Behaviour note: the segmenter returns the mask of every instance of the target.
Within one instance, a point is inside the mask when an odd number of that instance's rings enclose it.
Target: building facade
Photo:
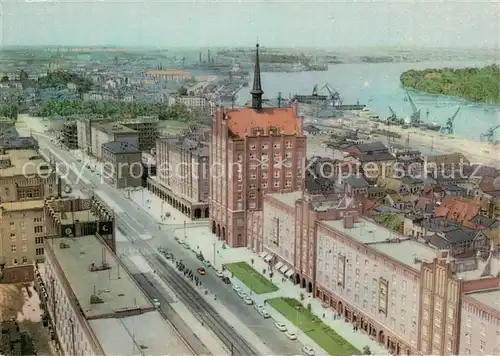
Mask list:
[[[190,137],[166,137],[158,139],[156,149],[157,173],[155,178],[150,178],[148,182],[148,188],[192,219],[209,218],[208,202],[210,166],[209,168],[209,149],[206,140],[206,133],[200,132],[195,138],[192,132]]]
[[[102,145],[102,156],[103,170],[102,174],[105,181],[109,184],[118,189],[130,187],[138,187],[142,186],[143,174],[142,153],[137,147],[132,145],[127,142],[113,141]]]
[[[62,142],[68,149],[73,150],[78,149],[78,137],[77,122],[75,121],[65,121],[63,125],[63,128],[61,133],[62,137]]]
[[[103,123],[96,125],[91,128],[92,134],[92,138],[91,151],[92,155],[98,158],[102,158],[102,146],[108,143],[117,141],[126,143],[131,146],[138,147],[139,143],[138,133],[135,131],[125,126],[115,122],[109,123]]]
[[[259,58],[257,49],[251,107],[230,110],[219,106],[212,118],[212,136],[210,146],[210,159],[209,198],[211,229],[218,237],[234,247],[248,246],[257,252],[263,250],[259,232],[262,228],[262,210],[264,193],[299,190],[303,187],[304,165],[306,154],[306,139],[302,131],[302,118],[298,117],[296,105],[280,108],[263,108]]]
[[[43,211],[44,199],[60,195],[60,184],[55,171],[39,154],[35,142],[31,140],[13,140],[10,146],[3,145],[0,149],[0,188],[1,247],[0,263],[4,264],[3,280],[11,282],[33,280],[33,263],[43,261],[44,257],[43,246],[43,239],[45,235],[45,221]]]

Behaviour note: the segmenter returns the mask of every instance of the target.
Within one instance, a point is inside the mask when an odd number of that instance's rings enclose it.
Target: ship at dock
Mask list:
[[[296,94],[293,99],[300,103],[308,104],[314,106],[315,106],[319,109],[329,109],[333,110],[346,111],[359,111],[364,109],[367,105],[362,105],[358,102],[355,104],[344,104],[343,99],[340,95],[338,91],[333,88],[327,83],[320,89],[322,90],[326,89],[328,93],[327,95],[319,94],[318,85],[314,86],[311,95]]]

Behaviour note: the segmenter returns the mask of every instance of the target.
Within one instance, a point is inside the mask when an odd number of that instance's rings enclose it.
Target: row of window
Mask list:
[[[292,148],[292,143],[289,141],[285,141],[285,148]],[[262,144],[261,147],[262,150],[266,150],[270,147],[269,146],[266,142],[266,144]],[[273,149],[280,149],[280,144],[278,143],[274,143],[273,145]],[[256,150],[256,145],[254,144],[252,144],[249,146],[250,150]]]

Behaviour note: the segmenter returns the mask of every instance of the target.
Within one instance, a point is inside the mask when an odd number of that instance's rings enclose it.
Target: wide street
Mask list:
[[[86,169],[81,169],[81,164],[69,153],[55,145],[42,135],[37,135],[41,149],[47,148],[52,153],[52,159],[56,161],[62,160],[70,167],[76,167],[81,173],[80,182],[75,182],[76,175],[70,175],[70,181],[90,190],[115,211],[115,220],[118,228],[122,225],[126,225],[138,235],[132,238],[138,238],[145,234],[155,237],[162,237],[163,246],[173,253],[177,260],[182,260],[188,269],[195,271],[201,265],[192,252],[187,251],[174,241],[173,228],[158,224],[150,215],[124,196],[121,192],[100,181],[100,177]],[[246,330],[232,329],[239,332],[244,339],[258,349],[257,344],[262,343],[274,354],[301,354],[302,345],[296,341],[290,341],[284,334],[277,330],[272,321],[263,318],[250,306],[245,305],[239,297],[232,290],[230,286],[225,284],[211,270],[203,278],[203,287],[209,290],[224,307],[218,310],[220,315],[227,320],[228,316],[224,314],[224,309],[238,318],[237,319],[255,335],[249,335]],[[165,236],[171,237],[165,240]]]

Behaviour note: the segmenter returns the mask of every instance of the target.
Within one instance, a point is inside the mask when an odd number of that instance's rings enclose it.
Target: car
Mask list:
[[[83,161],[79,158],[76,160],[81,163]]]
[[[157,308],[161,307],[160,306],[160,303],[158,299],[157,298],[153,298],[152,301],[153,301],[153,305]]]
[[[197,271],[200,275],[204,275],[206,274],[206,270],[203,268],[201,267],[197,269]]]
[[[175,242],[176,240],[178,243],[182,243],[179,237],[175,236],[174,240],[175,238]]]
[[[189,244],[188,244],[185,242],[182,244],[184,248],[189,250],[190,248]]]
[[[226,284],[231,284],[231,283],[230,279],[226,276],[224,276],[223,278],[222,276],[222,281]]]
[[[271,316],[267,310],[263,309],[262,309],[259,311],[262,316],[266,319],[270,318]]]
[[[243,299],[248,296],[247,295],[246,293],[245,293],[241,290],[237,292],[239,297]]]
[[[235,292],[239,293],[241,290],[241,288],[239,286],[235,285],[233,285],[232,288]]]
[[[260,312],[260,310],[264,308],[264,306],[260,304],[255,304],[254,306],[256,310]]]
[[[224,277],[224,275],[222,271],[217,271],[216,274],[217,277],[222,278]]]
[[[210,268],[211,267],[211,263],[207,260],[205,260],[204,263],[205,267]]]
[[[314,349],[311,347],[307,345],[304,345],[302,349],[306,355],[310,356],[314,356],[315,354]]]
[[[285,334],[290,340],[295,340],[297,339],[297,335],[293,332],[289,331],[286,331]]]
[[[253,301],[249,296],[245,296],[243,299],[245,303],[245,304],[250,305],[254,304],[253,303]]]
[[[282,323],[278,322],[275,322],[275,325],[278,330],[285,332],[287,331],[286,325]]]

